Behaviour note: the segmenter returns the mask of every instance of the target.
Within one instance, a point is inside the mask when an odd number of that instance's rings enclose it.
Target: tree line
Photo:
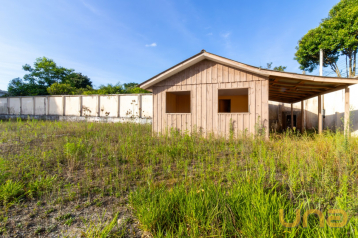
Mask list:
[[[26,64],[22,66],[23,70],[29,72],[23,76],[23,79],[17,78],[11,80],[8,86],[8,92],[6,96],[26,96],[49,95],[77,95],[84,94],[82,95],[101,94],[119,94],[142,93],[149,93],[146,90],[139,88],[137,83],[132,82],[132,83],[100,85],[98,89],[94,89],[91,79],[87,76],[75,71],[74,69],[70,69],[63,67],[57,65],[53,60],[46,57],[41,57],[36,59],[33,66]]]

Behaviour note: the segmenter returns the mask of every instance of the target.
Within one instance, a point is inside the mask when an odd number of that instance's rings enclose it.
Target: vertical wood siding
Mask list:
[[[265,128],[268,136],[268,126],[269,122],[268,107],[268,97],[269,83],[267,78],[236,69],[207,60],[204,60],[180,72],[157,84],[153,88],[153,107],[154,111],[152,128],[154,133],[164,133],[171,128],[191,132],[195,130],[202,131],[205,136],[211,133],[218,135],[227,137],[231,134],[235,136],[240,136],[243,132],[255,134],[259,128]],[[249,113],[218,113],[218,89],[249,88]],[[191,113],[166,113],[166,91],[191,91]]]

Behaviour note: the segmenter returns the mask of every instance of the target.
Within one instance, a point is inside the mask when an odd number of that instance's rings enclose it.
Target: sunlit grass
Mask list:
[[[95,195],[123,197],[130,194],[130,205],[141,223],[142,228],[157,236],[189,236],[194,237],[235,236],[256,237],[261,235],[270,237],[275,236],[286,237],[303,236],[356,236],[357,228],[358,196],[358,138],[346,138],[343,134],[327,132],[323,135],[309,134],[300,135],[296,133],[272,134],[270,140],[259,137],[242,136],[228,139],[210,137],[206,139],[196,133],[183,135],[175,131],[159,136],[152,136],[151,125],[142,125],[131,123],[111,123],[59,122],[27,120],[14,122],[4,121],[0,122],[0,204],[4,207],[37,198],[43,198],[61,203]],[[341,208],[348,212],[350,219],[348,224],[343,228],[318,228],[318,218],[310,217],[310,228],[304,230],[301,225],[296,228],[284,228],[278,220],[279,208],[285,209],[288,221],[293,221],[296,208],[304,210],[315,208],[325,211],[332,208]]]

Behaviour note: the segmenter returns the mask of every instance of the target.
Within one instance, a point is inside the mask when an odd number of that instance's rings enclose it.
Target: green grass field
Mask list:
[[[144,230],[155,237],[358,237],[358,139],[328,132],[323,135],[271,134],[270,139],[246,137],[224,139],[209,137],[205,139],[198,134],[184,135],[174,131],[162,136],[152,136],[150,125],[141,125],[130,123],[94,123],[27,121],[1,121],[0,126],[0,232],[5,237],[20,233],[26,237],[56,234],[61,237],[117,237],[140,236]],[[295,228],[287,228],[280,224],[279,209],[284,209],[285,222],[295,221],[296,209],[301,209],[301,214],[310,209],[319,209],[325,216],[324,227],[320,227],[318,216],[312,215],[308,218],[308,227],[304,228],[303,219]],[[348,213],[348,222],[343,228],[331,228],[326,221],[328,209],[342,209]],[[117,220],[120,216],[125,221],[123,226],[118,225]],[[132,229],[140,229],[136,234]],[[139,222],[134,228],[130,225]],[[90,216],[95,212],[97,217]]]

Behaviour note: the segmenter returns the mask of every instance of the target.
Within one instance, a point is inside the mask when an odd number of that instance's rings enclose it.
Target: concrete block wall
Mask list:
[[[150,119],[153,117],[152,94],[117,94],[115,95],[74,95],[54,96],[16,97],[0,98],[0,116],[8,115],[8,119],[17,116],[50,116],[59,116],[71,118],[72,121],[77,117],[83,117],[87,118],[92,117],[115,118],[122,118],[133,119],[137,118],[141,119]]]

